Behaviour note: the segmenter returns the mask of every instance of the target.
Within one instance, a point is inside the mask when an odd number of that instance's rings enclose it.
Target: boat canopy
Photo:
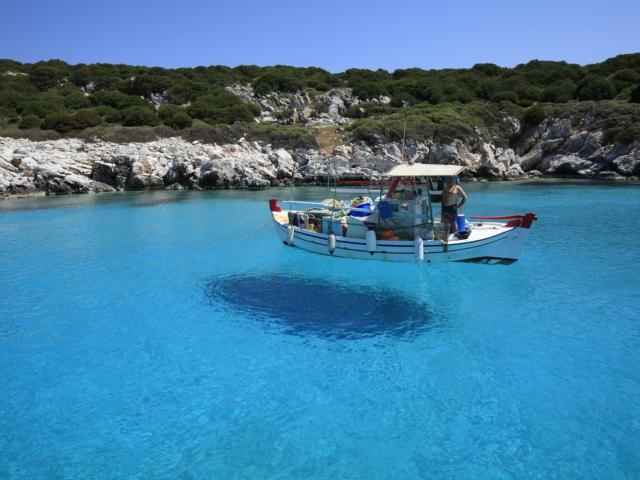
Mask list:
[[[462,171],[464,167],[456,165],[428,164],[405,164],[401,165],[397,165],[387,172],[386,172],[384,176],[389,177],[433,177],[456,176]]]

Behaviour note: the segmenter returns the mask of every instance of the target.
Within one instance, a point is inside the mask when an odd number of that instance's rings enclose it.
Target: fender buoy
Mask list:
[[[287,234],[287,238],[286,243],[290,246],[292,245],[294,238],[295,232],[295,228],[293,225],[289,225]]]
[[[367,250],[372,256],[375,252],[377,247],[377,241],[376,234],[375,230],[368,230],[366,233],[366,240]]]
[[[331,233],[328,237],[328,245],[329,253],[332,255],[336,247],[336,238],[335,234]]]
[[[424,242],[422,238],[418,236],[415,240],[415,251],[416,259],[419,263],[424,261]]]

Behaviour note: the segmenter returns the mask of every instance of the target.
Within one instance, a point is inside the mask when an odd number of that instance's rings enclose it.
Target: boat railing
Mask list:
[[[324,203],[320,202],[293,201],[292,201],[286,201],[287,204],[305,205],[310,206],[316,207],[329,210],[338,210],[359,212],[366,213],[371,213],[372,210],[353,207],[346,205],[328,205]]]
[[[341,188],[336,189],[338,195],[343,194],[368,194],[370,195],[379,194],[379,191],[365,188],[355,189]],[[383,190],[383,194],[387,193]]]

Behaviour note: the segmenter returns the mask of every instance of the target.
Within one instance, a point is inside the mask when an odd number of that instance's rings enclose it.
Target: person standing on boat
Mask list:
[[[468,198],[466,193],[459,184],[457,177],[448,177],[442,192],[442,208],[441,221],[444,227],[445,235],[445,252],[448,251],[448,245],[449,233],[458,233],[457,222],[458,209],[462,208],[466,202]],[[462,201],[458,204],[458,197],[462,197]]]

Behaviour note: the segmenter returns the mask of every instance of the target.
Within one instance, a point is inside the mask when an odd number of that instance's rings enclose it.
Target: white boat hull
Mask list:
[[[377,240],[375,251],[369,252],[365,239],[339,236],[335,236],[335,247],[330,251],[333,242],[329,240],[329,235],[308,230],[278,222],[274,215],[274,225],[278,235],[285,245],[300,248],[310,252],[337,257],[367,260],[432,263],[443,262],[468,262],[509,264],[518,260],[530,228],[510,227],[500,224],[474,223],[471,236],[464,240],[450,240],[446,249],[443,240],[423,240],[423,252],[420,256],[414,241],[391,241]],[[289,228],[293,228],[293,235],[288,242],[291,234]]]

